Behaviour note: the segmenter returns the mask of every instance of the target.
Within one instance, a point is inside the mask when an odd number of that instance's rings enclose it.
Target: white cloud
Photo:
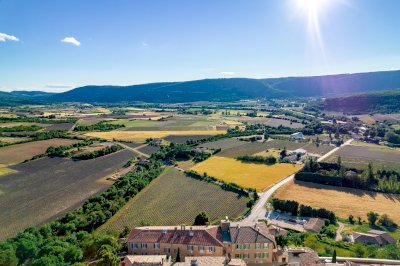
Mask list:
[[[71,88],[74,86],[63,84],[50,84],[46,85],[46,88],[55,89],[66,89]]]
[[[69,43],[74,45],[76,46],[80,46],[81,44],[78,40],[73,37],[66,37],[60,41],[62,42]]]
[[[0,33],[0,42],[13,41],[19,41],[19,39],[17,37],[3,33]]]
[[[223,71],[225,72],[221,72],[221,74],[226,75],[234,75],[237,73],[229,71]]]
[[[141,44],[143,47],[147,47],[149,44],[147,42],[143,41],[142,40]]]

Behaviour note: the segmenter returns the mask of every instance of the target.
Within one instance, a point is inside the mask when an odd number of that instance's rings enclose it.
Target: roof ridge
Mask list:
[[[209,235],[221,245],[223,246],[223,243],[215,237],[212,235],[211,234],[208,230],[210,228],[207,228],[203,231],[206,231],[208,235]],[[218,231],[218,226],[217,229]]]

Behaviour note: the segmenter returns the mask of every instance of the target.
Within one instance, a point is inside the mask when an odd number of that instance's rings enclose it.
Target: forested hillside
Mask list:
[[[261,98],[298,97],[325,96],[338,96],[347,94],[400,88],[400,71],[387,71],[385,72],[377,72],[354,74],[347,74],[313,77],[296,77],[265,79],[248,79],[242,78],[220,79],[211,79],[181,82],[157,83],[128,86],[90,86],[80,87],[73,90],[55,95],[48,98],[53,101],[98,102],[140,101],[147,102],[183,102],[206,101],[232,101]]]
[[[400,90],[390,90],[392,91],[375,92],[363,94],[359,94],[351,96],[346,97],[330,98],[326,99],[324,103],[324,109],[329,110],[336,111],[340,111],[353,114],[362,113],[394,113],[400,111]]]

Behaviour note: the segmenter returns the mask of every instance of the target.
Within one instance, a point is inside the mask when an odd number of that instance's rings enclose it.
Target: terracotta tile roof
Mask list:
[[[324,265],[321,261],[316,253],[312,252],[306,252],[308,253],[303,253],[299,255],[300,263],[300,265],[305,266],[315,266]]]
[[[247,225],[245,224],[236,224],[231,225],[229,229],[232,243],[273,243],[275,242],[273,237],[270,233],[266,225],[262,223],[253,224],[255,223]]]
[[[395,244],[397,241],[385,231],[373,230],[371,230],[367,233],[353,232],[353,238],[355,243],[374,244],[382,245],[383,244]]]
[[[193,227],[191,231],[190,227],[186,227],[184,231],[179,228],[175,229],[175,227],[143,227],[135,228],[130,234],[128,238],[128,242],[139,243],[164,243],[177,244],[194,245],[215,246],[219,246],[223,247],[221,231],[217,226],[209,226],[205,227]]]
[[[308,231],[319,233],[322,229],[323,225],[324,227],[325,222],[324,220],[317,218],[312,218],[304,225],[304,229]]]

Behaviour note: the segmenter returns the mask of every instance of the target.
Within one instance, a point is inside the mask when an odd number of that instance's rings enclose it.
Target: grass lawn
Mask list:
[[[254,188],[258,191],[262,191],[284,178],[296,172],[301,169],[301,165],[291,164],[283,164],[279,163],[272,165],[245,163],[239,161],[233,158],[222,157],[218,156],[212,156],[212,157],[202,162],[197,164],[190,169],[202,174],[206,172],[209,175],[226,182],[232,182],[247,188]]]
[[[290,182],[278,190],[275,195],[276,198],[288,200],[294,200],[306,205],[319,208],[325,208],[334,212],[338,216],[342,218],[348,218],[349,215],[353,215],[356,219],[359,216],[366,220],[366,214],[370,211],[374,211],[381,215],[386,214],[393,219],[396,223],[400,223],[400,195],[392,194],[379,193],[355,189],[332,186],[297,181],[295,182]]]
[[[204,211],[209,214],[211,220],[215,222],[227,216],[233,219],[239,217],[246,209],[246,198],[232,192],[223,190],[218,186],[213,184],[197,180],[186,176],[181,172],[175,169],[169,167],[158,177],[137,195],[133,198],[105,224],[98,229],[99,233],[109,232],[120,232],[126,225],[130,228],[143,224],[158,225],[176,225],[185,224],[189,225],[193,224],[195,218],[200,212]]]

